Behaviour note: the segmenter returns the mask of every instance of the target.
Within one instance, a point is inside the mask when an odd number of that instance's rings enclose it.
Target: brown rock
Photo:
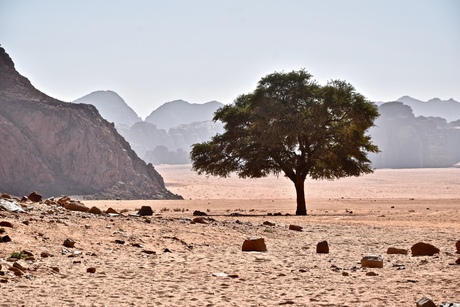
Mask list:
[[[143,216],[151,216],[153,215],[153,211],[151,207],[149,206],[142,206],[140,210],[138,211],[138,215]]]
[[[13,267],[8,268],[8,270],[14,272],[14,273],[16,276],[20,276],[24,275],[24,272],[20,269],[16,267],[13,266]]]
[[[3,243],[11,242],[11,238],[7,235],[6,236],[0,237],[0,242],[5,242]]]
[[[242,247],[242,251],[246,251],[247,252],[249,251],[266,252],[267,250],[264,240],[264,238],[251,238],[244,241]]]
[[[51,267],[51,270],[56,273],[59,273],[60,271],[59,267]]]
[[[420,299],[416,304],[417,307],[436,307],[436,305],[433,301],[429,299],[424,297],[425,298]]]
[[[289,230],[300,231],[302,231],[303,228],[302,227],[297,225],[291,225],[293,224],[289,225]]]
[[[208,215],[204,212],[197,210],[196,209],[193,213],[193,216],[206,216]]]
[[[456,243],[456,247],[457,253],[460,253],[460,241],[459,239]]]
[[[38,202],[42,201],[42,195],[39,194],[35,191],[33,192],[28,195],[28,199],[33,202]]]
[[[89,213],[96,214],[98,215],[103,214],[102,210],[98,208],[95,206],[91,207],[88,211]]]
[[[387,251],[387,254],[399,254],[406,255],[408,254],[408,250],[407,249],[403,249],[391,247],[389,247]]]
[[[75,243],[75,241],[73,240],[74,239],[68,238],[64,241],[63,245],[66,247],[69,247],[70,248],[74,247]]]
[[[63,206],[68,210],[73,211],[77,211],[86,212],[90,209],[87,207],[82,203],[78,201],[71,201],[67,203]]]
[[[317,244],[317,248],[316,249],[317,253],[329,253],[329,249],[328,242],[326,241],[322,241]]]
[[[1,221],[0,223],[0,227],[6,227],[13,228],[13,226],[11,222],[5,221]]]
[[[10,195],[6,193],[2,193],[0,196],[2,198],[7,199],[11,199],[11,196]]]
[[[119,214],[116,210],[110,207],[105,211],[105,213],[110,214]]]
[[[440,250],[434,246],[433,245],[421,242],[418,242],[411,247],[412,255],[413,256],[432,256],[435,254],[440,252]]]
[[[375,268],[383,268],[383,258],[379,256],[366,256],[361,259],[361,265],[362,267]]]
[[[68,202],[72,199],[71,198],[67,196],[66,196],[59,198],[57,201],[57,203],[63,206]]]
[[[374,272],[370,271],[371,272],[367,272],[366,275],[367,276],[377,276],[378,274]]]
[[[460,258],[458,258],[455,263],[458,264],[460,264]]]
[[[193,219],[192,222],[193,223],[208,224],[209,224],[209,222],[206,218],[202,217],[197,217]]]
[[[266,221],[265,221],[264,220],[263,225],[270,226],[275,226],[275,223],[274,222]]]
[[[87,267],[87,272],[90,273],[95,273],[96,272],[96,268],[92,267],[88,268]]]

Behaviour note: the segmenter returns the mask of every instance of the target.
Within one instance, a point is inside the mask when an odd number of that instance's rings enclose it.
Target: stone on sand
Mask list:
[[[436,304],[431,300],[425,297],[424,297],[417,302],[416,306],[419,307],[436,307]]]
[[[37,193],[35,190],[34,192],[33,192],[28,195],[28,199],[33,202],[38,202],[42,201],[42,195]]]
[[[413,256],[432,256],[435,254],[440,252],[440,250],[436,247],[430,244],[422,242],[418,242],[411,247],[412,255]]]
[[[6,227],[13,228],[13,226],[11,222],[7,221],[1,221],[0,223],[0,227]]]
[[[138,211],[138,215],[141,216],[151,216],[153,215],[153,211],[151,207],[149,206],[142,206],[140,210]]]
[[[82,203],[78,201],[70,201],[64,205],[64,208],[68,210],[73,211],[87,212],[90,209],[87,207]]]
[[[317,253],[327,253],[325,254],[329,253],[329,249],[328,242],[326,241],[322,241],[318,243],[316,249]]]
[[[380,256],[364,256],[361,260],[361,265],[362,267],[375,268],[383,268],[383,258]]]
[[[98,208],[95,206],[91,207],[88,211],[90,213],[95,214],[99,214],[97,215],[103,214],[102,210]]]
[[[456,249],[457,251],[455,252],[460,253],[460,241],[459,239],[456,243]]]
[[[290,226],[289,224],[289,230],[300,231],[302,231],[303,228],[300,226],[291,224]]]
[[[75,241],[73,239],[69,238],[68,238],[64,241],[63,245],[66,247],[70,247],[70,248],[74,247],[75,243]]]
[[[264,239],[265,238],[253,237],[244,241],[242,247],[242,251],[247,251],[245,252],[251,251],[262,252],[266,252],[267,250]]]
[[[408,254],[408,250],[406,249],[397,248],[393,247],[389,247],[387,250],[387,254],[399,254],[406,255]]]

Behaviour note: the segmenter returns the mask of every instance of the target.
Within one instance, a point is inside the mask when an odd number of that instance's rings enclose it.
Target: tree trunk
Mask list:
[[[299,176],[297,176],[295,183],[294,181],[296,191],[297,199],[297,204],[296,215],[307,215],[307,213],[305,195],[304,179]]]

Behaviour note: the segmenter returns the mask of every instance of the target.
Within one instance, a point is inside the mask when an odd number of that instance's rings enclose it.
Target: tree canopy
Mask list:
[[[307,175],[314,179],[333,179],[373,172],[367,156],[367,152],[379,152],[366,133],[379,114],[376,106],[356,91],[352,85],[344,81],[334,80],[321,87],[306,70],[288,72],[275,72],[262,78],[253,92],[241,95],[230,105],[226,105],[216,111],[213,120],[224,122],[224,133],[215,135],[210,141],[193,145],[191,153],[192,169],[201,174],[225,177],[235,172],[240,178],[257,178],[264,177],[272,173],[276,175],[283,174],[294,183],[297,195],[297,215],[307,215],[304,184]]]

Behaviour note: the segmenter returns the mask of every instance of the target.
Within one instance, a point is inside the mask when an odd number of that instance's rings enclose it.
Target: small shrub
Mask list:
[[[20,259],[27,258],[27,254],[26,254],[22,251],[18,251],[20,252],[12,252],[10,256],[10,258],[15,258]]]

